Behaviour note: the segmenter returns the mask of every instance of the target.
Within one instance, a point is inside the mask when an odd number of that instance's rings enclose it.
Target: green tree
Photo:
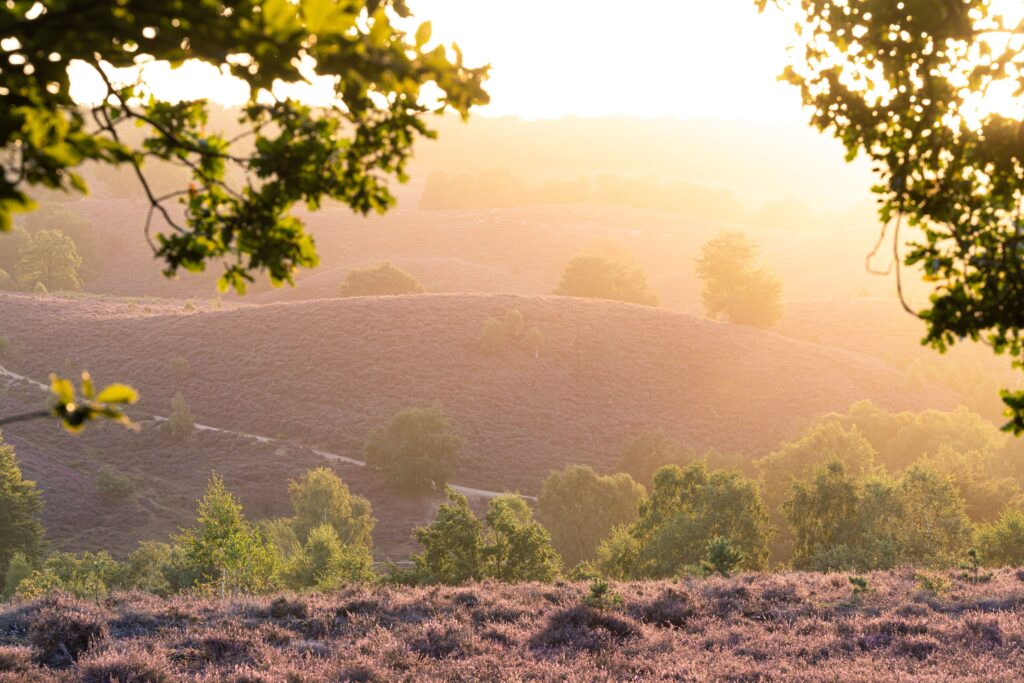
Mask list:
[[[24,285],[29,286],[39,283],[49,290],[79,290],[82,284],[77,271],[82,262],[73,240],[58,230],[42,230],[31,237],[29,243],[19,251],[19,259],[15,268],[16,279]]]
[[[598,547],[616,526],[633,524],[638,516],[638,507],[645,494],[644,488],[625,473],[605,476],[598,475],[589,466],[569,465],[561,470],[553,472],[544,480],[538,500],[538,517],[551,535],[552,543],[567,566],[571,567],[595,558]]]
[[[323,523],[309,530],[306,542],[284,568],[284,581],[289,588],[296,589],[335,590],[345,583],[374,581],[375,576],[373,569],[373,559],[368,544],[346,544],[341,541],[334,526],[328,523]]]
[[[701,299],[708,317],[717,319],[722,316],[732,323],[767,328],[776,325],[782,316],[781,292],[783,282],[771,271],[756,264],[759,253],[757,245],[741,232],[723,232],[704,244],[696,263],[697,276],[701,281]]]
[[[377,266],[366,268],[350,270],[345,279],[339,286],[337,294],[341,297],[349,297],[395,295],[416,294],[424,292],[424,288],[417,279],[405,271],[394,266],[388,262],[383,262]]]
[[[391,485],[410,491],[443,490],[454,469],[462,439],[452,432],[447,418],[439,407],[425,408],[410,408],[397,413],[384,428],[375,430],[370,434],[363,450],[366,463],[382,471]]]
[[[274,577],[280,563],[275,548],[244,516],[241,504],[227,489],[221,477],[214,473],[209,483],[204,496],[198,503],[196,526],[184,530],[174,538],[174,543],[181,548],[182,567],[190,577],[193,585],[214,589],[250,592],[266,591],[274,587]]]
[[[796,11],[797,48],[784,77],[800,89],[814,126],[841,139],[850,160],[862,154],[869,159],[879,179],[873,190],[879,195],[880,217],[892,242],[898,292],[903,299],[901,265],[915,268],[933,288],[927,307],[916,312],[904,300],[904,308],[922,318],[926,326],[925,342],[942,352],[963,339],[984,340],[998,353],[1009,353],[1019,367],[1024,363],[1021,306],[1007,304],[1019,300],[1024,278],[1017,254],[1024,159],[1019,118],[981,106],[990,92],[1004,90],[1020,97],[1022,54],[1018,38],[1024,28],[1012,14],[1018,5],[978,0],[917,0],[907,4],[885,0],[796,2],[792,0],[756,0],[762,9],[770,2]],[[1024,431],[1024,390],[1003,392],[1010,419],[1006,427],[1016,432]],[[916,229],[904,255],[902,227]]]
[[[41,563],[45,551],[44,530],[40,520],[43,503],[35,482],[23,479],[22,474],[13,446],[7,445],[0,438],[0,576],[6,575],[8,566],[16,552],[32,563]]]
[[[130,497],[134,491],[134,484],[131,478],[110,465],[102,465],[95,479],[97,489],[101,496],[112,502],[122,501]]]
[[[128,557],[125,564],[121,588],[125,589],[138,590],[159,595],[167,595],[172,589],[166,575],[167,567],[171,560],[172,550],[170,544],[152,541],[143,541]]]
[[[192,413],[183,395],[178,391],[172,398],[170,413],[164,428],[173,440],[179,443],[183,443],[192,439],[195,433],[195,425]]]
[[[841,462],[834,461],[821,468],[809,479],[795,482],[782,509],[794,537],[793,564],[796,569],[815,571],[886,569],[906,563],[946,566],[962,553],[970,539],[971,526],[955,486],[951,480],[923,467],[913,466],[898,479],[882,474],[858,476],[847,473]]]
[[[429,22],[410,35],[395,27],[394,18],[410,16],[405,3],[397,0],[305,0],[295,3],[278,0],[250,0],[232,5],[229,13],[218,3],[139,4],[126,11],[118,1],[71,0],[70,4],[38,10],[18,3],[0,8],[6,35],[17,40],[18,69],[4,69],[0,79],[5,104],[0,122],[0,145],[17,158],[17,171],[0,177],[0,231],[11,230],[11,213],[33,207],[25,191],[32,185],[84,192],[86,185],[75,169],[87,161],[131,165],[161,222],[154,244],[167,273],[202,269],[207,262],[224,263],[223,285],[243,289],[254,271],[266,271],[274,281],[292,281],[294,269],[318,263],[313,241],[290,209],[298,202],[315,208],[330,198],[363,213],[385,210],[395,202],[388,183],[402,179],[415,137],[432,135],[425,120],[430,112],[449,107],[466,117],[471,106],[488,101],[482,85],[488,70],[465,67],[459,51],[432,45]],[[108,67],[132,67],[141,55],[176,64],[191,58],[227,71],[250,87],[250,97],[236,117],[240,135],[230,136],[209,124],[210,105],[204,100],[165,101],[148,97],[148,84],[124,83]],[[315,76],[334,84],[335,103],[315,107],[292,99],[263,97],[277,81],[302,83]],[[107,89],[96,105],[84,110],[71,96],[67,67],[75,59],[97,68]],[[156,190],[147,179],[143,159],[170,161],[188,168],[190,179],[176,188]],[[437,85],[437,105],[420,103],[424,85]],[[184,221],[166,205],[175,200],[185,205]],[[132,123],[141,125],[142,135],[130,135]]]
[[[627,529],[633,543],[621,538],[602,547],[604,552],[599,554],[599,564],[608,571],[635,578],[666,578],[697,568],[705,557],[710,542],[719,537],[724,538],[744,556],[740,566],[745,569],[764,569],[767,565],[769,540],[771,533],[768,514],[754,482],[733,471],[721,470],[710,472],[702,461],[682,469],[673,465],[663,467],[656,473],[652,492],[640,505],[638,521]]]
[[[561,561],[551,543],[551,537],[547,530],[533,518],[533,512],[523,497],[515,494],[506,494],[492,499],[489,503],[485,518],[488,533],[484,556],[487,563],[486,575],[508,583],[535,581],[544,582],[551,581],[560,573]]]
[[[1017,506],[1007,506],[996,521],[981,525],[976,529],[975,543],[987,565],[998,567],[1007,566],[1019,567],[1024,565],[1024,510]]]
[[[657,296],[648,290],[646,277],[642,270],[619,263],[600,256],[584,256],[573,257],[563,272],[559,283],[553,294],[563,296],[603,299],[654,306],[659,302]]]
[[[334,472],[324,466],[305,472],[301,479],[289,482],[288,488],[294,513],[292,524],[299,543],[305,543],[311,530],[324,524],[330,525],[334,530],[339,543],[345,546],[358,546],[372,549],[372,532],[375,524],[370,503],[367,499],[351,493],[349,489]]]
[[[437,583],[455,585],[485,578],[485,553],[483,537],[483,525],[473,512],[466,497],[448,488],[447,494],[448,502],[440,505],[434,521],[429,525],[416,528],[412,534],[423,548],[422,552],[413,556],[417,580],[423,583]]]

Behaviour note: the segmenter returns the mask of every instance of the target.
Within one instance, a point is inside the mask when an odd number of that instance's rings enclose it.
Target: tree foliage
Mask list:
[[[673,465],[663,467],[656,473],[652,493],[640,504],[638,520],[628,528],[622,527],[599,549],[599,564],[609,575],[625,578],[664,578],[699,569],[711,542],[720,537],[726,539],[733,549],[742,553],[741,568],[763,569],[767,566],[769,537],[771,533],[767,511],[754,482],[733,471],[721,470],[710,472],[702,461],[682,469]]]
[[[193,415],[182,393],[177,391],[172,398],[169,415],[165,425],[166,431],[175,442],[183,443],[192,439],[195,433],[195,424]]]
[[[19,259],[15,267],[15,277],[21,284],[30,287],[40,283],[48,290],[79,290],[82,284],[77,271],[82,262],[73,240],[59,230],[42,230],[31,236],[27,244],[19,250]]]
[[[447,493],[448,502],[440,505],[434,521],[430,525],[419,527],[413,531],[414,538],[423,548],[422,552],[413,556],[416,580],[423,583],[436,583],[453,585],[484,579],[485,558],[483,536],[483,523],[473,512],[466,497],[450,489]]]
[[[372,549],[372,532],[376,521],[372,516],[370,503],[367,499],[351,493],[349,489],[334,472],[325,467],[308,470],[298,481],[290,481],[288,488],[294,513],[292,525],[299,541],[305,544],[313,528],[326,524],[332,528],[339,543],[345,546],[358,546]]]
[[[448,419],[439,407],[406,409],[394,415],[386,426],[371,433],[364,447],[364,457],[367,464],[380,469],[393,486],[410,491],[443,490],[454,469],[462,439],[452,432]]]
[[[563,271],[559,284],[554,291],[554,295],[613,300],[652,306],[656,306],[658,302],[657,296],[649,291],[646,277],[642,270],[598,256],[583,255],[573,258]]]
[[[13,447],[0,441],[0,576],[5,576],[13,556],[17,553],[30,563],[40,562],[43,558],[44,548],[44,530],[40,520],[43,503],[35,482],[24,479]]]
[[[425,292],[422,284],[413,276],[407,272],[394,266],[389,262],[384,262],[375,267],[351,269],[345,279],[338,287],[338,296],[343,297],[376,296],[415,294]]]
[[[794,537],[793,564],[796,569],[815,571],[886,569],[906,563],[947,566],[965,549],[970,540],[971,527],[960,498],[952,481],[925,467],[912,466],[898,479],[882,474],[856,476],[847,473],[840,462],[834,461],[822,467],[809,479],[795,482],[783,510]]]
[[[999,5],[988,0],[918,0],[914,2],[822,0],[756,0],[762,8],[770,2],[795,11],[798,47],[784,77],[799,87],[815,128],[833,133],[844,144],[851,160],[862,153],[871,160],[876,174],[881,221],[892,228],[893,256],[901,296],[900,264],[917,268],[934,288],[928,306],[917,312],[927,325],[924,341],[942,352],[962,339],[983,340],[1024,368],[1024,308],[1020,305],[1024,274],[1021,264],[1021,205],[1024,200],[1024,134],[1020,120],[984,107],[991,92],[1011,93],[1018,101],[1024,91],[1024,19],[1000,15]],[[1010,419],[1006,427],[1018,433],[1024,430],[1024,390],[1003,392]],[[901,252],[904,225],[915,230],[906,255]]]
[[[701,283],[701,299],[708,317],[716,319],[723,315],[729,322],[765,328],[774,326],[782,316],[781,292],[783,282],[771,271],[756,264],[759,253],[758,246],[741,232],[723,232],[703,245],[696,263],[696,271]]]
[[[177,3],[70,0],[56,5],[13,2],[0,8],[0,35],[13,40],[0,81],[0,144],[9,155],[0,178],[0,231],[10,231],[12,212],[33,208],[27,193],[29,185],[84,192],[87,186],[75,169],[86,161],[132,166],[162,223],[152,244],[168,275],[183,269],[200,271],[209,261],[225,264],[220,285],[243,290],[255,271],[266,271],[273,282],[292,282],[294,269],[318,263],[313,240],[291,211],[296,202],[315,208],[330,198],[363,213],[386,210],[395,201],[388,184],[394,176],[401,180],[416,135],[431,135],[424,118],[433,109],[451,108],[465,117],[472,105],[488,101],[482,85],[488,70],[465,67],[458,48],[430,47],[431,25],[425,22],[411,36],[396,27],[394,18],[410,16],[404,0],[253,0]],[[209,105],[203,100],[163,101],[134,73],[121,82],[110,67],[132,67],[143,55],[176,65],[193,58],[228,72],[249,86],[249,99],[237,115],[244,134],[230,138],[208,126]],[[322,75],[332,84],[335,101],[328,106],[312,106],[292,99],[266,96],[276,82],[299,83]],[[68,66],[74,59],[96,68],[106,86],[105,96],[84,111],[71,97]],[[145,162],[156,158],[188,169],[189,185],[161,192],[146,181]],[[436,84],[437,106],[420,103],[426,85]],[[140,143],[129,142],[130,125],[141,125],[145,135]],[[176,199],[183,205],[184,221],[165,204]]]
[[[534,519],[532,511],[522,495],[506,494],[490,500],[486,513],[487,541],[484,551],[486,563],[486,575],[504,582],[512,583],[532,581],[551,582],[561,571],[561,560],[552,545],[549,531]]]
[[[595,559],[597,548],[616,526],[631,524],[637,520],[639,502],[644,498],[645,489],[625,473],[601,476],[588,466],[571,465],[551,473],[544,481],[538,500],[538,516],[551,536],[551,542],[567,566],[572,567],[582,562]]]
[[[343,543],[335,527],[328,523],[323,523],[309,530],[305,544],[289,561],[283,570],[285,586],[296,590],[309,589],[324,591],[337,589],[344,583],[373,581],[376,575],[373,570],[373,559],[369,544]]]
[[[244,516],[241,504],[227,489],[222,478],[214,473],[203,497],[198,503],[196,525],[181,532],[174,540],[180,551],[179,575],[186,577],[191,585],[215,589],[250,592],[260,592],[272,586],[278,569],[279,559],[274,547]]]

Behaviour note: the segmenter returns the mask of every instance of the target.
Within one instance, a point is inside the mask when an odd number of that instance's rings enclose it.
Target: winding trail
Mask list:
[[[271,444],[278,443],[286,445],[297,445],[284,440],[202,424],[195,423],[195,430],[221,433],[252,440],[265,444]],[[469,498],[488,500],[507,493],[449,484],[453,490]],[[353,466],[363,467],[367,466],[365,462],[335,453],[303,446],[325,460]],[[11,371],[0,364],[0,377],[5,377],[10,381],[16,381],[32,385],[48,393],[50,389],[48,385]],[[167,416],[152,414],[150,419],[156,422],[167,421]],[[519,495],[532,502],[538,501],[535,496]]]

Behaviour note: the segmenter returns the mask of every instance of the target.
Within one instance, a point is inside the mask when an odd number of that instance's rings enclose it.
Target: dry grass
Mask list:
[[[579,605],[587,585],[473,585],[459,588],[375,589],[353,587],[334,594],[219,600],[122,595],[92,605],[58,597],[35,602],[10,604],[0,609],[0,680],[169,681],[187,678],[232,681],[462,681],[728,680],[737,681],[809,680],[1016,680],[1024,660],[1024,586],[1014,571],[1000,571],[991,582],[980,586],[956,581],[954,591],[940,598],[917,591],[911,569],[868,575],[873,591],[853,601],[845,576],[809,574],[747,575],[734,578],[615,585],[625,602],[620,610],[600,612]],[[62,655],[47,661],[47,647]]]

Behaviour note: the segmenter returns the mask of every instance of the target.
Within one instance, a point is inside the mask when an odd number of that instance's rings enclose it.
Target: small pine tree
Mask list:
[[[180,385],[187,381],[191,375],[191,367],[189,361],[185,358],[181,356],[177,356],[171,360],[170,367],[172,378],[176,385]]]
[[[3,596],[7,598],[15,594],[19,585],[33,574],[33,569],[31,564],[22,552],[15,552],[9,561],[3,584]]]
[[[623,602],[621,595],[613,591],[608,581],[603,578],[597,578],[591,583],[588,595],[585,596],[582,601],[584,605],[600,611],[609,611],[617,609],[621,607]]]
[[[170,414],[166,423],[166,428],[171,437],[175,442],[182,443],[190,440],[194,437],[195,425],[193,416],[182,394],[178,391],[172,399]]]
[[[719,536],[708,542],[707,556],[701,565],[703,570],[707,575],[716,573],[727,578],[735,568],[744,561],[744,553],[732,545],[727,538]]]

